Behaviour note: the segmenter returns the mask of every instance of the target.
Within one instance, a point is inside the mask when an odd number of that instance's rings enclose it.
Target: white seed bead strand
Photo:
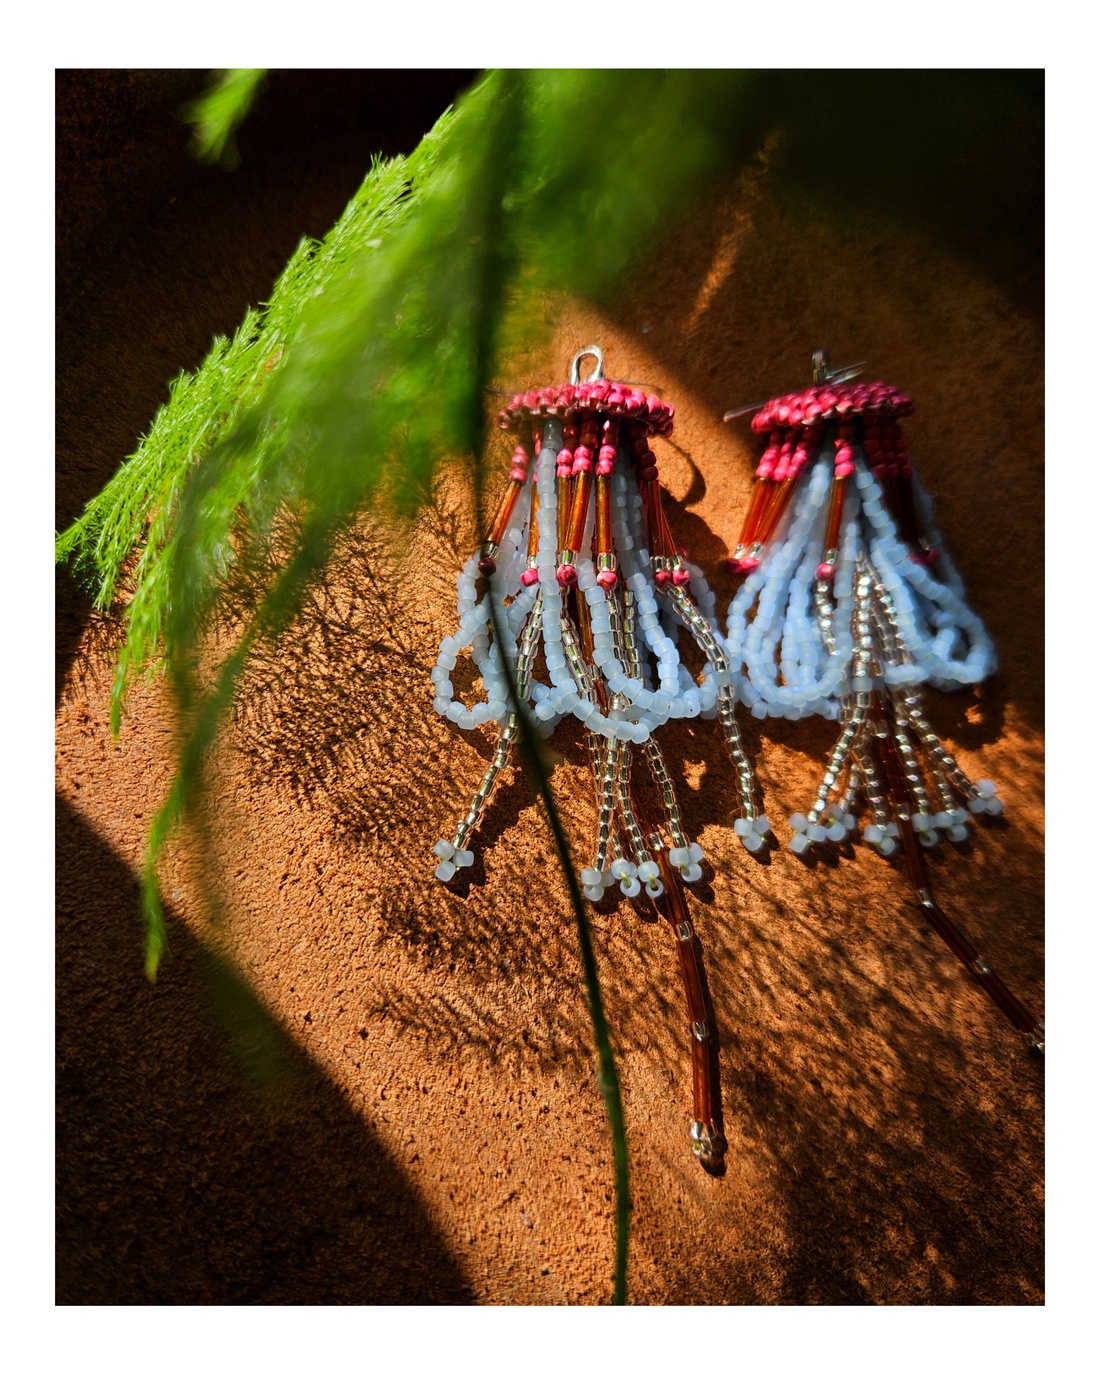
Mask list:
[[[868,529],[868,552],[879,578],[894,602],[899,635],[915,666],[901,675],[887,668],[888,682],[922,681],[948,689],[979,682],[993,670],[997,661],[992,641],[979,617],[967,605],[962,581],[940,545],[936,572],[943,563],[944,577],[933,575],[924,564],[915,562],[886,509],[882,489],[859,451],[854,455],[855,479]],[[922,500],[930,517],[928,497],[914,480],[914,498]]]

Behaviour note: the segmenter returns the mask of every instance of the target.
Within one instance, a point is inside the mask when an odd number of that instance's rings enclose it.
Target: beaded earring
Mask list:
[[[1044,1026],[1012,995],[932,897],[923,851],[945,837],[962,843],[973,816],[1003,813],[994,782],[970,780],[930,728],[922,704],[922,685],[950,688],[979,682],[996,668],[994,647],[981,621],[966,603],[964,587],[934,524],[931,502],[914,472],[897,422],[912,412],[911,398],[885,382],[853,382],[863,364],[831,372],[824,352],[815,353],[813,387],[727,412],[726,421],[752,412],[752,430],[767,437],[746,518],[729,565],[743,580],[729,606],[726,643],[740,671],[739,691],[757,718],[819,714],[841,721],[841,729],[811,807],[790,817],[792,850],[799,855],[852,836],[861,803],[870,814],[862,838],[886,858],[901,848],[907,872],[929,921],[1019,1030],[1042,1051]]]
[[[458,632],[443,640],[433,676],[436,711],[464,729],[496,721],[500,735],[491,764],[453,836],[436,844],[436,877],[445,883],[474,861],[469,842],[511,752],[520,725],[508,695],[504,659],[510,664],[517,691],[545,738],[569,714],[584,725],[600,805],[592,864],[580,873],[586,898],[598,903],[615,884],[626,898],[650,898],[674,930],[691,1021],[694,1094],[693,1149],[705,1164],[714,1164],[725,1148],[711,1095],[708,1018],[693,928],[680,884],[700,879],[703,850],[686,836],[670,775],[654,733],[672,717],[717,717],[738,776],[741,813],[735,824],[746,848],[759,850],[771,826],[755,805],[753,774],[741,744],[735,713],[735,678],[714,613],[715,598],[701,572],[671,540],[651,439],[672,434],[673,407],[632,385],[603,378],[601,349],[590,345],[573,358],[570,383],[513,396],[498,418],[501,428],[517,437],[512,466],[483,547],[458,576]],[[451,678],[459,654],[469,649],[487,696],[470,709],[455,699]],[[661,833],[646,813],[633,766],[636,749],[643,755],[660,799]],[[705,657],[700,682],[681,660],[676,642],[683,628]],[[477,596],[479,573],[496,600],[499,640],[494,633],[488,595]],[[587,356],[596,366],[582,383],[580,368]],[[541,647],[548,682],[535,674]]]

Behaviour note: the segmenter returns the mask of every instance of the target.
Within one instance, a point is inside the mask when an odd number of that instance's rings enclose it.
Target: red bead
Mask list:
[[[490,576],[494,574],[496,570],[496,565],[495,560],[487,556],[482,556],[478,561],[477,565],[480,572],[486,576]]]
[[[672,580],[675,585],[680,586],[687,584],[690,580],[690,575],[687,569],[682,567],[678,567],[672,571]]]
[[[521,583],[525,586],[531,586],[539,580],[538,570],[535,568],[526,568],[521,575]]]
[[[557,569],[556,575],[556,579],[563,588],[569,588],[575,586],[577,582],[577,571],[572,565],[564,564]]]

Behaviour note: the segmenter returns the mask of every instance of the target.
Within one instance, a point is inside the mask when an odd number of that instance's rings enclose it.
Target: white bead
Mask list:
[[[894,853],[897,848],[897,841],[888,836],[882,840],[878,846],[879,852],[884,856],[888,857]]]
[[[585,884],[582,889],[585,897],[590,901],[595,903],[601,900],[604,894],[603,886],[598,884]]]
[[[665,889],[663,883],[658,879],[654,879],[646,882],[645,887],[647,895],[652,899],[656,899],[663,895]]]
[[[436,856],[442,860],[448,860],[452,858],[455,853],[455,846],[444,838],[437,842],[432,851]]]
[[[693,883],[697,881],[702,877],[703,871],[701,866],[697,863],[694,863],[680,869],[682,880],[687,883]]]
[[[864,827],[863,834],[864,838],[868,844],[877,845],[885,838],[885,833],[882,828],[875,824],[870,824]]]
[[[612,862],[610,871],[614,878],[621,880],[632,877],[635,872],[635,868],[633,864],[624,859],[620,858]]]
[[[763,836],[767,834],[771,831],[771,826],[770,822],[766,816],[760,815],[753,820],[752,825],[753,829],[758,835]]]
[[[744,847],[751,852],[757,852],[763,845],[763,838],[759,835],[751,830],[740,838]]]
[[[453,877],[456,871],[456,864],[445,860],[437,866],[434,876],[442,882],[446,883]]]
[[[794,813],[789,819],[789,823],[792,829],[797,832],[802,832],[807,829],[808,823],[806,816],[801,813]]]
[[[834,818],[831,818],[828,824],[825,828],[826,832],[826,838],[835,843],[839,843],[845,839],[847,834],[845,827]]]
[[[740,817],[734,821],[733,827],[735,835],[743,838],[753,833],[752,822],[746,818]]]
[[[801,854],[807,850],[810,846],[810,841],[804,833],[796,832],[789,842],[789,847],[795,854]]]
[[[590,867],[582,870],[580,876],[582,883],[587,886],[591,886],[600,882],[600,870]]]
[[[691,861],[697,864],[701,862],[704,856],[704,851],[698,843],[694,842],[688,846],[688,855]]]
[[[454,852],[453,861],[459,867],[468,867],[472,865],[474,861],[474,853],[470,850],[459,849]]]
[[[808,839],[814,843],[822,843],[827,837],[827,833],[824,827],[818,824],[808,824],[805,833]]]
[[[654,861],[648,860],[637,867],[637,876],[647,883],[657,878],[660,872],[659,867]]]
[[[641,890],[641,885],[635,877],[623,879],[620,883],[620,889],[623,894],[628,897],[635,897]]]

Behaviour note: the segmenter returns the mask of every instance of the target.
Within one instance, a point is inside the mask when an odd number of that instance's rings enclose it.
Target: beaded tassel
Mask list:
[[[824,354],[815,354],[815,386],[756,406],[752,428],[768,437],[749,511],[730,565],[746,578],[730,604],[726,641],[743,674],[740,690],[756,717],[822,714],[839,720],[841,728],[811,808],[790,818],[793,852],[805,855],[816,845],[846,841],[857,828],[856,810],[866,806],[863,838],[886,858],[901,849],[911,881],[933,924],[1016,1025],[1041,1047],[1043,1026],[1008,993],[931,898],[922,852],[944,837],[962,843],[973,815],[1000,815],[1003,809],[992,780],[971,781],[930,728],[923,710],[922,685],[950,688],[978,682],[997,666],[993,645],[983,625],[966,603],[964,588],[932,521],[931,503],[912,470],[897,421],[912,411],[911,399],[885,382],[853,383],[829,376]]]
[[[714,1164],[724,1147],[709,1094],[707,1024],[693,930],[677,882],[693,883],[702,876],[702,847],[685,834],[670,775],[654,732],[671,718],[716,716],[736,767],[741,812],[735,823],[745,847],[759,849],[771,827],[756,806],[753,778],[735,720],[736,678],[714,612],[714,597],[698,568],[673,544],[664,513],[652,438],[672,433],[673,407],[635,387],[603,378],[601,351],[591,346],[574,358],[571,383],[513,396],[498,422],[517,439],[514,462],[485,544],[458,577],[459,631],[443,641],[433,677],[436,711],[466,729],[494,720],[500,727],[497,751],[454,837],[436,844],[437,877],[445,882],[474,860],[468,843],[510,754],[519,726],[506,686],[504,659],[512,666],[518,696],[545,738],[569,714],[584,724],[599,808],[591,862],[581,873],[584,894],[595,903],[616,883],[623,896],[651,898],[675,930],[692,1025],[696,1118],[692,1146],[704,1162]],[[455,699],[451,676],[459,653],[469,648],[487,697],[470,709]],[[639,751],[661,800],[660,829],[646,817],[636,790]],[[705,658],[700,681],[693,678],[677,650],[680,631],[686,631]],[[498,601],[499,639],[492,633],[488,597],[477,600],[476,573],[484,575]],[[596,371],[581,383],[580,360],[595,356]],[[547,680],[535,673],[541,647]]]

